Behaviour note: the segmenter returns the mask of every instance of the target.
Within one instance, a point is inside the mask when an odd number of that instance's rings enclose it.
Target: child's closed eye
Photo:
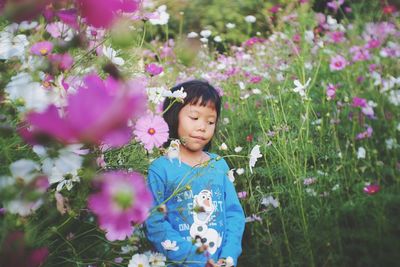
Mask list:
[[[198,120],[198,117],[193,117],[189,116],[190,118],[190,119],[194,120]]]
[[[212,121],[207,122],[210,124],[208,125],[214,125],[216,123]]]

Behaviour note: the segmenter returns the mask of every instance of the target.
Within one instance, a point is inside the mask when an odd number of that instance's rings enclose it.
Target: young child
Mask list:
[[[148,238],[159,252],[164,253],[170,262],[175,262],[171,266],[217,266],[236,266],[238,257],[241,253],[241,243],[245,222],[244,213],[239,201],[234,187],[227,175],[229,168],[225,160],[214,154],[208,152],[220,113],[221,99],[215,88],[203,81],[193,80],[178,85],[172,88],[173,92],[182,88],[187,94],[183,103],[174,102],[171,107],[172,100],[167,98],[164,104],[164,118],[169,126],[170,134],[170,140],[180,139],[179,152],[179,158],[170,158],[162,156],[152,162],[149,168],[148,177],[148,184],[154,198],[154,209],[145,223]]]

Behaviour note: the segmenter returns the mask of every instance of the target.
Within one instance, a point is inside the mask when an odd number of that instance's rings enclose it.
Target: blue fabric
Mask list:
[[[229,168],[224,159],[210,153],[210,161],[206,166],[192,167],[175,159],[170,160],[163,156],[153,161],[149,168],[148,179],[148,185],[152,192],[154,199],[154,209],[145,223],[147,236],[156,249],[165,255],[171,261],[176,262],[176,266],[204,267],[209,257],[216,261],[221,258],[232,257],[236,265],[237,259],[241,253],[241,243],[245,222],[244,213],[237,196],[234,186],[227,176]],[[167,240],[176,243],[177,250],[173,250],[161,244]],[[199,248],[202,244],[207,244],[207,249],[200,253]],[[156,208],[165,203],[165,210]]]

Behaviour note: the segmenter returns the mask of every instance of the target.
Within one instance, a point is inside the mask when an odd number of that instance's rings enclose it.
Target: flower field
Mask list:
[[[163,146],[168,140],[169,129],[162,116],[162,102],[168,98],[174,103],[182,100],[186,93],[168,90],[179,83],[192,79],[206,80],[216,87],[222,98],[222,108],[211,150],[225,159],[230,167],[229,178],[234,184],[246,216],[246,224],[238,266],[397,266],[400,259],[400,52],[399,7],[389,1],[306,0],[232,1],[228,9],[226,1],[75,0],[71,1],[35,0],[8,1],[0,1],[0,182],[0,266],[174,266],[164,255],[155,252],[145,235],[143,223],[152,209],[152,197],[146,186],[147,167],[161,154],[176,158],[179,141],[172,141],[170,147]],[[176,249],[170,239],[163,248]]]

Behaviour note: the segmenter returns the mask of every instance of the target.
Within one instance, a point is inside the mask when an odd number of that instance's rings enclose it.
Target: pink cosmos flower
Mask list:
[[[150,75],[154,76],[158,75],[163,72],[163,67],[158,65],[154,63],[149,63],[151,64],[146,65],[145,69]]]
[[[169,130],[168,125],[161,116],[150,114],[140,118],[136,123],[134,133],[138,139],[143,143],[145,148],[150,151],[155,147],[159,147],[168,140],[169,136]]]
[[[344,0],[333,0],[327,3],[327,7],[328,7],[335,11],[336,13],[340,7],[344,2]]]
[[[332,57],[330,63],[330,70],[332,71],[336,71],[344,69],[348,63],[344,57],[340,55],[335,55],[337,56]]]
[[[366,130],[367,131],[362,132],[358,134],[357,133],[356,140],[361,140],[366,138],[370,138],[372,135],[373,131],[372,127],[368,126]]]
[[[336,95],[336,91],[338,87],[337,85],[329,84],[328,85],[326,91],[327,96],[328,100],[330,100],[334,99]]]
[[[298,43],[301,41],[301,35],[299,34],[294,34],[292,38],[293,42]]]
[[[245,199],[247,196],[247,192],[246,191],[242,191],[237,193],[238,194],[238,198],[243,199]]]
[[[251,47],[255,44],[259,43],[263,43],[266,42],[266,39],[259,37],[252,37],[250,38],[246,41],[244,42],[243,46]]]
[[[138,173],[132,172],[113,171],[104,173],[95,179],[100,181],[100,192],[90,195],[88,201],[88,207],[97,215],[100,228],[106,231],[106,238],[111,241],[123,240],[133,234],[133,230],[132,223],[142,223],[147,217],[152,204],[152,196],[147,187],[142,176]]]
[[[51,42],[47,41],[45,41],[36,43],[34,45],[33,44],[30,50],[32,54],[41,56],[45,56],[49,54],[52,50],[53,49],[53,45]]]
[[[0,266],[27,266],[36,267],[43,266],[49,254],[49,251],[47,247],[43,247],[35,248],[31,247],[25,240],[25,233],[20,231],[13,231],[6,234],[2,247],[0,247]]]
[[[329,32],[329,34],[328,34],[332,42],[336,43],[340,43],[344,41],[345,41],[345,37],[343,32],[339,31],[332,31],[334,32]]]
[[[371,49],[373,49],[378,47],[382,44],[381,43],[379,40],[375,39],[370,39],[372,40],[369,40],[366,46],[366,48]]]
[[[369,194],[367,195],[372,195],[380,191],[380,186],[376,184],[369,184],[371,185],[366,185],[363,189],[364,193]]]
[[[64,114],[62,116],[55,105],[51,105],[42,113],[30,112],[26,119],[31,129],[23,131],[23,136],[27,141],[34,140],[38,141],[39,136],[47,136],[52,137],[63,143],[75,143],[79,142],[95,144],[107,143],[112,146],[120,146],[130,141],[131,137],[131,130],[128,126],[128,121],[132,116],[136,115],[144,109],[145,98],[143,94],[144,90],[144,85],[139,80],[128,83],[124,83],[117,81],[110,77],[104,81],[100,79],[97,75],[91,74],[84,78],[85,86],[78,88],[77,94],[69,95],[67,101],[67,106],[64,110]]]
[[[350,48],[350,53],[354,54],[352,59],[354,62],[359,61],[365,61],[370,59],[371,57],[369,53],[368,49],[362,47],[356,46],[354,46]]]
[[[68,53],[64,53],[66,54],[55,54],[49,55],[49,59],[52,64],[58,69],[62,71],[64,71],[69,70],[72,66],[74,62],[74,60],[72,56]]]

